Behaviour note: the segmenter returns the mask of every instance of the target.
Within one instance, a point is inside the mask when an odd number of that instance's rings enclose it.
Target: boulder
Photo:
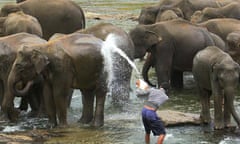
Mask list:
[[[173,126],[190,125],[200,125],[201,123],[199,114],[188,113],[178,112],[180,111],[166,110],[158,110],[157,113],[160,118],[161,116],[161,118],[164,123],[166,127]]]

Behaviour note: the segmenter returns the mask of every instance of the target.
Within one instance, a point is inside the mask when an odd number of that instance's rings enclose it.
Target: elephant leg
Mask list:
[[[45,106],[47,115],[48,115],[49,119],[49,126],[51,127],[55,127],[57,124],[56,113],[55,102],[54,104],[53,93],[52,88],[49,82],[47,81],[44,82],[43,93]]]
[[[100,127],[98,126],[103,126],[104,124],[104,107],[106,94],[106,90],[105,92],[104,89],[99,89],[98,91],[97,89],[96,96],[96,102],[95,113],[94,117],[93,126]]]
[[[94,104],[93,106],[94,102],[94,90],[81,90],[82,96],[82,102],[83,106],[82,115],[79,121],[81,123],[85,124],[90,123],[93,119],[93,110]]]
[[[209,123],[211,122],[210,109],[210,98],[211,94],[210,91],[204,90],[205,89],[200,89],[200,100],[202,108],[202,110],[200,116],[201,119],[203,123]]]
[[[60,88],[56,86],[55,88],[54,86],[54,101],[56,109],[56,113],[58,117],[59,121],[59,126],[61,127],[65,127],[67,124],[67,114],[68,100],[68,96],[69,88],[65,87],[62,87]],[[58,89],[63,89],[61,90]]]
[[[0,108],[2,105],[4,93],[4,86],[3,81],[0,81]]]
[[[174,88],[178,89],[182,89],[184,85],[183,84],[183,72],[178,70],[173,70],[171,74],[171,86]]]
[[[230,127],[231,126],[230,122],[231,124],[231,113],[229,109],[229,107],[226,103],[226,99],[224,96],[224,103],[223,101],[224,107],[224,123],[225,127]]]
[[[40,106],[39,93],[34,93],[38,91],[32,91],[30,92],[33,94],[29,95],[29,104],[31,108],[31,111],[28,115],[28,116],[33,117],[35,117],[39,114]]]
[[[219,95],[213,95],[214,97],[214,128],[217,129],[223,129],[224,127],[224,122],[223,107],[223,95],[221,94],[217,94]]]
[[[27,111],[29,102],[29,98],[26,94],[26,96],[24,96],[21,98],[20,105],[18,108],[20,110]]]
[[[67,99],[68,103],[68,107],[70,107],[73,93],[74,91],[74,89],[70,88],[68,92],[68,101]]]

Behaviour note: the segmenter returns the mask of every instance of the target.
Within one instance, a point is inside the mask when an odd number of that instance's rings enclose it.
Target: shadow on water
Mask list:
[[[133,70],[133,76],[131,82],[132,90],[130,98],[130,102],[126,104],[123,111],[121,111],[110,103],[110,97],[107,98],[105,109],[105,123],[103,127],[99,128],[94,128],[87,125],[81,125],[77,122],[80,117],[82,109],[81,94],[79,90],[74,91],[74,94],[70,108],[68,110],[68,117],[69,127],[62,129],[55,128],[51,129],[46,129],[47,119],[31,119],[25,117],[26,113],[22,113],[20,118],[17,124],[13,123],[12,124],[0,122],[0,126],[1,134],[11,134],[12,131],[23,132],[28,133],[26,134],[37,138],[37,142],[50,143],[73,143],[96,144],[139,144],[144,143],[144,129],[141,120],[140,110],[145,99],[140,99],[135,96],[135,88],[136,74]],[[81,5],[85,13],[92,13],[99,14],[100,18],[105,17],[103,19],[91,18],[87,17],[87,27],[88,27],[101,21],[113,23],[123,28],[127,31],[135,26],[137,23],[131,19],[132,17],[136,18],[140,12],[141,6],[150,5],[157,2],[154,0],[147,1],[143,0],[134,0],[130,1],[126,0],[75,0]],[[193,144],[191,143],[199,144],[240,144],[240,133],[234,130],[217,131],[213,131],[212,127],[207,125],[199,126],[194,126],[184,125],[186,126],[168,127],[166,128],[167,134],[165,141],[166,144]],[[199,114],[200,110],[200,107],[197,90],[194,86],[194,82],[191,75],[187,73],[185,76],[185,89],[181,91],[177,91],[173,90],[170,94],[170,98],[168,102],[163,105],[160,109],[167,109]],[[240,101],[239,90],[236,98],[235,105],[238,112],[240,115]],[[143,62],[136,60],[135,62],[137,69],[141,70]],[[153,71],[151,71],[150,75],[152,82],[156,81],[155,75]],[[16,0],[1,0],[0,5],[10,2],[14,2]],[[156,142],[156,137],[151,136],[151,141]],[[3,141],[1,138],[0,143]]]

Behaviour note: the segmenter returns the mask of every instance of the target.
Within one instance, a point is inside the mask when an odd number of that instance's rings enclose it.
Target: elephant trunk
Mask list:
[[[152,55],[151,57],[151,53],[148,53],[147,58],[143,66],[142,71],[142,75],[144,80],[151,86],[156,87],[156,85],[152,84],[149,80],[148,76],[148,72],[153,65],[154,65],[154,61]]]
[[[32,85],[33,85],[34,81],[32,80],[28,81],[24,86],[24,87],[20,89],[17,85],[21,82],[22,82],[21,78],[15,74],[13,73],[15,72],[10,72],[8,81],[8,85],[10,92],[17,96],[22,96],[26,95]]]
[[[225,103],[229,109],[229,110],[237,124],[238,124],[238,127],[240,127],[240,119],[235,109],[234,104],[234,95],[233,93],[234,89],[232,88],[230,89],[225,90],[225,101],[226,99]]]
[[[26,85],[25,83],[25,85],[22,89],[18,89],[16,85],[20,82],[18,82],[16,81],[13,85],[12,90],[13,94],[17,95],[18,96],[22,96],[26,95],[33,84],[35,82],[32,80],[30,81],[28,81]]]

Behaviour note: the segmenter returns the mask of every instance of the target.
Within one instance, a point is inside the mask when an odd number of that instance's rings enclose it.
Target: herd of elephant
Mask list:
[[[240,63],[239,59],[240,25],[240,1],[238,0],[187,0],[162,0],[154,5],[143,8],[138,19],[139,25],[129,32],[135,46],[135,58],[141,58],[148,53],[145,63],[142,69],[143,78],[151,85],[155,85],[149,81],[148,72],[151,67],[155,68],[157,79],[157,85],[160,86],[162,82],[170,82],[171,86],[179,89],[183,88],[183,72],[188,71],[192,72],[199,92],[201,105],[202,109],[200,114],[201,120],[205,123],[211,123],[210,108],[210,96],[213,95],[214,105],[214,129],[222,129],[230,126],[230,117],[232,115],[239,127],[240,125],[240,119],[234,107],[234,97],[239,81]]]
[[[172,88],[183,89],[183,72],[188,71],[192,72],[199,90],[202,109],[200,116],[204,123],[210,123],[211,119],[210,112],[210,95],[214,96],[214,129],[222,129],[230,126],[231,114],[240,127],[240,119],[234,107],[234,101],[235,91],[239,83],[240,61],[239,57],[240,37],[240,0],[161,0],[155,5],[142,8],[138,18],[138,24],[128,32],[110,23],[99,23],[87,28],[85,27],[86,20],[84,12],[80,6],[73,1],[65,0],[50,1],[46,0],[18,0],[13,4],[7,4],[2,7],[0,13],[0,92],[1,118],[5,118],[11,121],[17,121],[20,110],[28,110],[28,103],[31,108],[30,116],[48,115],[50,126],[67,126],[67,109],[71,101],[73,89],[79,89],[82,94],[83,111],[79,122],[101,127],[104,123],[104,104],[107,95],[111,95],[112,103],[123,105],[128,101],[131,89],[130,83],[132,72],[132,68],[128,61],[116,53],[112,54],[110,62],[106,49],[119,48],[132,60],[146,57],[142,70],[143,79],[153,86],[148,77],[148,72],[151,67],[155,68],[157,79],[157,84],[159,88],[163,82],[167,82]],[[23,97],[20,106],[15,109],[14,102],[15,96]]]

